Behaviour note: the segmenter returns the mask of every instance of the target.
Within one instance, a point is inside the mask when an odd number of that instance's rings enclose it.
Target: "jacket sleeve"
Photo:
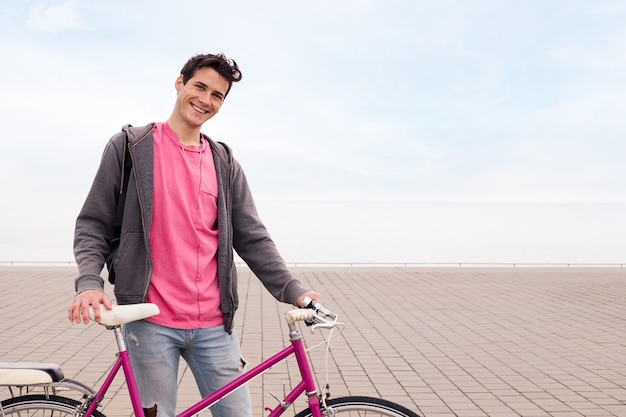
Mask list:
[[[268,290],[277,300],[295,305],[298,297],[307,291],[288,269],[273,240],[259,216],[244,173],[237,161],[233,160],[232,209],[233,246],[236,251]]]
[[[114,220],[120,188],[121,176],[121,163],[125,136],[118,132],[108,143],[105,148],[95,177],[90,190],[76,221],[74,240],[74,252],[79,274],[75,281],[75,288],[78,293],[90,289],[103,289],[104,281],[100,275],[104,267],[105,260],[109,252],[109,244],[114,234]]]

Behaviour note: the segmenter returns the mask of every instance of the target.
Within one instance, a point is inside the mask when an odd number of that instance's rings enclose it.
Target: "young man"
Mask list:
[[[88,307],[102,304],[109,309],[112,303],[103,292],[104,282],[100,275],[116,232],[115,224],[117,205],[124,182],[124,170],[131,170],[126,190],[119,248],[113,259],[116,301],[120,304],[150,302],[158,305],[161,312],[158,316],[125,325],[124,332],[147,417],[175,417],[177,373],[180,355],[189,364],[202,395],[206,395],[238,376],[240,355],[239,344],[233,328],[233,317],[238,305],[236,269],[233,260],[233,248],[278,301],[300,305],[305,296],[320,301],[320,295],[303,287],[290,273],[258,215],[243,171],[226,146],[213,141],[200,132],[202,125],[218,113],[233,83],[242,79],[237,63],[221,55],[206,54],[192,57],[184,66],[175,83],[177,94],[173,110],[167,122],[129,129],[127,147],[125,133],[116,134],[107,144],[94,182],[76,222],[74,250],[79,272],[75,285],[77,294],[68,310],[69,321],[88,323]],[[210,409],[215,417],[251,416],[250,395],[245,388],[237,391]],[[132,159],[132,168],[124,167],[124,158]]]

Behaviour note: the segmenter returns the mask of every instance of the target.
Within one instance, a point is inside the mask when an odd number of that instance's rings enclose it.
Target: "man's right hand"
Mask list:
[[[104,292],[100,290],[86,290],[76,295],[68,310],[68,318],[70,322],[80,323],[81,319],[85,324],[89,324],[89,306],[92,306],[94,311],[94,318],[96,322],[100,322],[100,310],[99,305],[102,304],[109,310],[112,308],[112,304]]]

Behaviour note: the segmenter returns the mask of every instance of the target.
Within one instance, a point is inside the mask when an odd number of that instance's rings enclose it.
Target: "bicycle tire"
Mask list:
[[[351,396],[347,397],[341,397],[330,399],[326,401],[327,408],[331,409],[331,411],[322,408],[322,415],[330,417],[336,416],[341,417],[374,417],[378,416],[393,417],[420,417],[418,414],[399,404],[378,398],[362,396]],[[311,417],[313,412],[308,408],[298,413],[295,417]]]
[[[7,417],[67,417],[76,416],[77,409],[82,403],[76,400],[65,397],[50,395],[26,395],[15,397],[4,400],[1,403],[0,415],[4,414]],[[92,417],[106,417],[99,411],[95,410],[92,414]]]

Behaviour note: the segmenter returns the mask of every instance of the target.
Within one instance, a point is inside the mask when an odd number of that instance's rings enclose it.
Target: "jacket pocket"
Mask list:
[[[147,286],[146,266],[147,262],[146,255],[146,250],[144,242],[144,237],[142,232],[129,232],[122,238],[121,243],[113,260],[113,268],[115,271],[115,294],[125,297],[131,297],[144,296]]]

